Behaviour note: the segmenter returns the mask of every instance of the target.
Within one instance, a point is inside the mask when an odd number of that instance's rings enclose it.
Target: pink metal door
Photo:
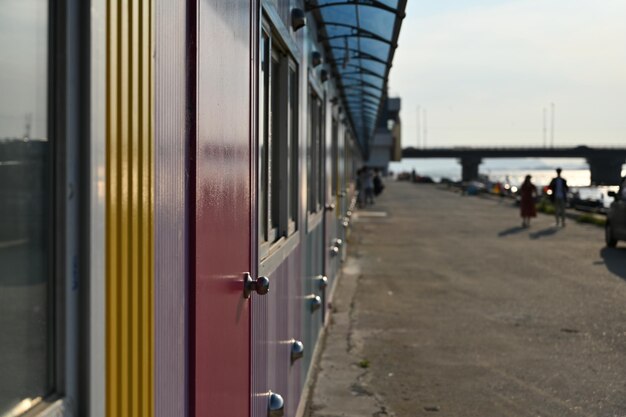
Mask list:
[[[192,351],[190,364],[191,382],[190,415],[198,417],[230,416],[237,417],[249,417],[250,399],[250,302],[243,297],[243,274],[251,270],[251,205],[252,197],[250,157],[251,141],[250,113],[251,107],[251,2],[244,0],[215,1],[199,0],[191,16],[191,40],[197,42],[189,63],[191,72],[190,80],[195,97],[191,97],[189,105],[195,118],[195,138],[190,152],[195,168],[192,187],[196,194],[191,197],[194,224],[190,226],[195,235],[192,241],[192,318],[190,341]]]

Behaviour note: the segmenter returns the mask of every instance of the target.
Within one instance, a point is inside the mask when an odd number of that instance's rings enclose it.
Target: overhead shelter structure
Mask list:
[[[358,143],[366,160],[369,152],[369,145],[374,133],[375,126],[385,100],[388,78],[396,48],[403,18],[405,17],[406,0],[306,0],[306,10],[314,15],[319,29],[318,39],[325,47],[330,57],[329,64],[340,93],[340,98],[343,102]]]

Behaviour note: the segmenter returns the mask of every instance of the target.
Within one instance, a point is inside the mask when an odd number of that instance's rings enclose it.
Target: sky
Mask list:
[[[626,8],[626,0],[409,0],[389,81],[389,93],[402,99],[402,146],[444,147],[455,146],[541,146],[552,141],[550,132],[551,108],[554,102],[554,146],[582,145],[595,146],[626,146]],[[418,122],[418,105],[421,113],[426,122]],[[546,136],[544,140],[544,108],[546,113]]]

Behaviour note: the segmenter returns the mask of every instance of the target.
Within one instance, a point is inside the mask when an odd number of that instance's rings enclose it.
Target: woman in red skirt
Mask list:
[[[521,216],[523,219],[522,227],[530,227],[530,217],[536,217],[535,199],[537,192],[535,185],[530,181],[531,177],[530,175],[527,175],[520,189],[521,199],[520,205],[521,211]]]

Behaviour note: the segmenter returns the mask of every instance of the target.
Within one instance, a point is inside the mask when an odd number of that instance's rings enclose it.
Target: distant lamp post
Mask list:
[[[553,103],[551,103],[551,145],[552,149],[554,147],[555,131],[555,104]]]

